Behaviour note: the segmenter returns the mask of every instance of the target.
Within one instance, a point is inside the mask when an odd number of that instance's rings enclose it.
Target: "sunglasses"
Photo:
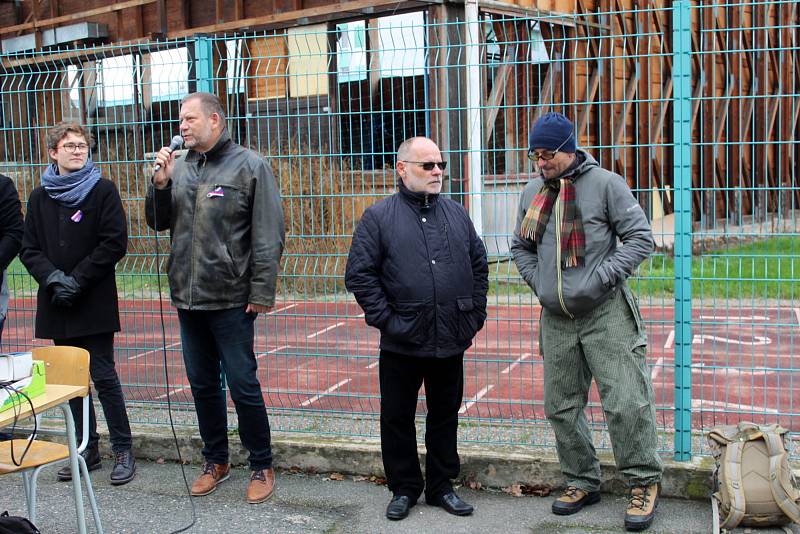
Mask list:
[[[528,157],[531,161],[536,162],[540,159],[545,161],[549,161],[553,159],[564,145],[571,139],[572,135],[571,133],[561,144],[557,149],[553,151],[545,150],[540,152],[534,151],[528,151]]]
[[[406,163],[413,163],[418,165],[426,171],[432,171],[436,165],[443,171],[447,168],[447,161],[435,162],[422,162],[416,161],[400,160]]]

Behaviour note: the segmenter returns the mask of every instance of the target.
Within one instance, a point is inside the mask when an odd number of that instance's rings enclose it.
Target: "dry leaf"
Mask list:
[[[531,485],[521,485],[522,494],[543,497],[550,495],[551,489],[549,486],[541,484]]]
[[[365,476],[354,476],[353,479],[353,481],[358,482],[365,481],[369,480],[369,478]]]
[[[513,484],[508,487],[502,488],[502,491],[512,496],[516,497],[520,497],[523,495],[521,485],[519,484]]]
[[[329,479],[338,481],[342,481],[346,478],[342,474],[334,472],[334,473],[329,474]]]
[[[463,485],[468,488],[477,490],[482,488],[482,484],[476,480],[476,476],[475,473],[470,473],[463,479]]]
[[[163,458],[158,458],[156,461],[156,463],[160,465],[164,465],[165,463],[165,459]]]

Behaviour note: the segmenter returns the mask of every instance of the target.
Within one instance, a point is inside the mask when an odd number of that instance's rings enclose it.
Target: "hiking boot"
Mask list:
[[[659,484],[652,484],[651,486],[632,487],[627,509],[625,513],[624,525],[627,530],[636,531],[647,529],[653,521],[658,502]]]
[[[272,496],[274,489],[274,468],[266,468],[252,471],[250,482],[247,489],[247,502],[251,504],[256,504],[261,503],[267,500]]]
[[[562,495],[553,502],[551,509],[552,513],[558,515],[570,515],[580,511],[583,507],[600,502],[600,493],[596,491],[594,492],[587,492],[574,486],[567,486]]]
[[[128,450],[115,453],[115,462],[110,475],[110,483],[113,485],[122,485],[128,483],[134,478],[136,470],[135,459],[130,449]]]
[[[87,448],[79,454],[84,458],[88,472],[100,469],[102,465],[101,457],[97,448]],[[72,481],[71,467],[68,465],[59,470],[57,473],[57,479],[60,481]]]
[[[220,464],[216,464],[205,460],[202,466],[202,474],[196,479],[191,488],[191,496],[203,496],[212,493],[216,488],[218,484],[228,479],[230,475],[230,463]]]

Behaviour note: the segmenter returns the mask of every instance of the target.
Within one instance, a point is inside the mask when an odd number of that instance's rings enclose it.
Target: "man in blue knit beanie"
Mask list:
[[[593,444],[591,431],[584,414],[592,378],[597,383],[618,469],[631,491],[624,519],[626,530],[645,530],[654,519],[663,467],[657,451],[654,394],[645,358],[647,339],[637,300],[625,281],[653,249],[654,243],[648,219],[623,178],[602,168],[590,154],[577,148],[573,123],[561,113],[547,113],[537,120],[530,133],[528,155],[540,173],[526,185],[521,196],[511,249],[518,271],[537,296],[542,308],[540,319],[540,348],[544,361],[545,412],[554,431],[561,470],[566,479],[566,490],[552,503],[553,514],[569,515],[600,501],[600,466]]]

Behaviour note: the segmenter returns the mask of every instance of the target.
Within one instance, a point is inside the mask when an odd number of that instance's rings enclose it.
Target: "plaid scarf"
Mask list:
[[[560,195],[564,209],[564,216],[560,230],[561,236],[562,268],[585,266],[585,235],[581,217],[576,205],[576,194],[573,181],[575,176],[568,176],[558,179],[546,180],[542,188],[534,197],[527,211],[522,223],[520,233],[522,238],[539,243],[545,231],[555,201]]]

